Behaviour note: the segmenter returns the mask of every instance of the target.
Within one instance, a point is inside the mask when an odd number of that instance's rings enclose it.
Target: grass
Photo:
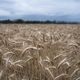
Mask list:
[[[80,78],[80,25],[72,25],[64,24],[66,25],[48,24],[0,24],[0,80],[79,80]]]

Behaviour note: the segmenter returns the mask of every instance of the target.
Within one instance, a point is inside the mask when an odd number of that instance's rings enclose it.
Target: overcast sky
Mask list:
[[[79,15],[80,13],[80,0],[0,0],[0,16],[16,16],[31,15],[33,14],[38,15],[48,15],[50,16],[55,15],[59,15],[57,16],[62,15]]]

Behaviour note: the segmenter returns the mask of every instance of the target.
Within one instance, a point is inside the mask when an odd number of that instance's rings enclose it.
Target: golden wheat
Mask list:
[[[64,24],[66,25],[48,24],[0,24],[0,80],[80,80],[80,25],[72,25]]]

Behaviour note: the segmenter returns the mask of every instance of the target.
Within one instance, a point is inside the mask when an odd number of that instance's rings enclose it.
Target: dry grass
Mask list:
[[[26,25],[22,24],[0,24],[0,80],[80,80],[80,25],[67,25],[69,24],[64,25],[42,24],[30,24]]]

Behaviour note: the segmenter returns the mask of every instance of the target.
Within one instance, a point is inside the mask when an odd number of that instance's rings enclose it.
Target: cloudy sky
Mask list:
[[[79,10],[80,6],[80,0],[0,0],[0,16],[4,16],[5,18],[5,16],[12,17],[19,17],[17,16],[21,17],[19,16],[30,15],[40,15],[55,16],[70,15],[76,15],[76,16],[80,14],[80,8]]]

